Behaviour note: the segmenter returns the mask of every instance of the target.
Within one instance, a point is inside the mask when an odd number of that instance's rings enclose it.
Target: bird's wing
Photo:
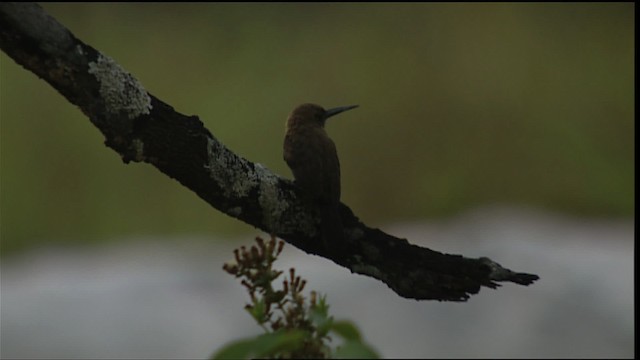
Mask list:
[[[305,142],[300,138],[285,136],[284,159],[294,175],[296,185],[303,190],[305,194],[315,200],[321,198],[324,190],[322,185],[324,179],[319,176],[323,173],[323,163],[320,156],[321,152],[320,147],[312,142]]]
[[[327,142],[323,148],[324,152],[322,168],[322,175],[325,177],[323,182],[324,186],[323,193],[329,198],[322,199],[332,204],[336,204],[339,202],[341,189],[340,188],[340,166],[336,148],[334,143],[330,138],[326,137]]]

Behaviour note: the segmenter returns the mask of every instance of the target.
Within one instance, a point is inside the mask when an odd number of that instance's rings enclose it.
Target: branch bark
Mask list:
[[[326,248],[319,235],[318,210],[300,200],[291,181],[280,177],[258,163],[254,163],[235,154],[214,137],[197,117],[180,114],[169,105],[147,92],[139,82],[112,59],[79,40],[67,29],[34,3],[5,3],[0,3],[0,48],[18,63],[47,82],[72,103],[76,105],[105,136],[105,144],[120,154],[124,162],[147,162],[188,188],[219,211],[281,238],[306,252],[327,258],[355,273],[366,275],[382,281],[402,297],[425,300],[465,301],[482,287],[496,288],[501,280],[528,286],[539,278],[535,275],[513,272],[486,258],[473,259],[459,255],[445,254],[411,244],[405,239],[401,239],[364,225],[345,204],[340,204],[340,213],[345,231],[345,243]]]

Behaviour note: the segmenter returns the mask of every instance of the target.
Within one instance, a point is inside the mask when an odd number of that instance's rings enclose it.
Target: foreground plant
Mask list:
[[[357,328],[350,321],[335,321],[328,313],[329,306],[326,302],[326,296],[320,296],[314,291],[309,292],[308,299],[302,294],[307,281],[296,275],[294,267],[290,269],[287,277],[282,282],[282,288],[276,290],[273,284],[284,272],[273,268],[273,264],[283,249],[284,241],[277,241],[273,235],[267,243],[261,237],[256,237],[256,244],[247,250],[244,246],[234,250],[235,262],[225,263],[222,269],[238,278],[249,293],[251,302],[244,307],[266,332],[256,337],[239,340],[226,345],[215,353],[212,358],[217,359],[240,358],[274,358],[278,359],[301,358],[378,358],[377,353],[368,345],[364,343]],[[342,344],[334,350],[328,343],[332,341],[330,334],[335,334],[343,339]]]

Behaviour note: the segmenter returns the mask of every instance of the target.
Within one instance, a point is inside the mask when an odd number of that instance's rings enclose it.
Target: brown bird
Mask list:
[[[340,202],[340,167],[335,144],[329,137],[324,128],[326,120],[330,117],[357,107],[358,105],[345,106],[326,110],[316,104],[302,104],[294,109],[288,117],[284,142],[284,159],[292,171],[297,186],[306,200],[318,205],[320,210],[322,238],[325,242],[325,246],[332,242],[342,240],[343,236],[342,225],[338,211],[338,206]]]

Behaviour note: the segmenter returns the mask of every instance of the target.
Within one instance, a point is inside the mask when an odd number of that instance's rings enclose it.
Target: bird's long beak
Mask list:
[[[325,111],[325,119],[327,119],[342,112],[358,107],[360,105],[351,105],[349,106],[345,106],[333,108]]]

